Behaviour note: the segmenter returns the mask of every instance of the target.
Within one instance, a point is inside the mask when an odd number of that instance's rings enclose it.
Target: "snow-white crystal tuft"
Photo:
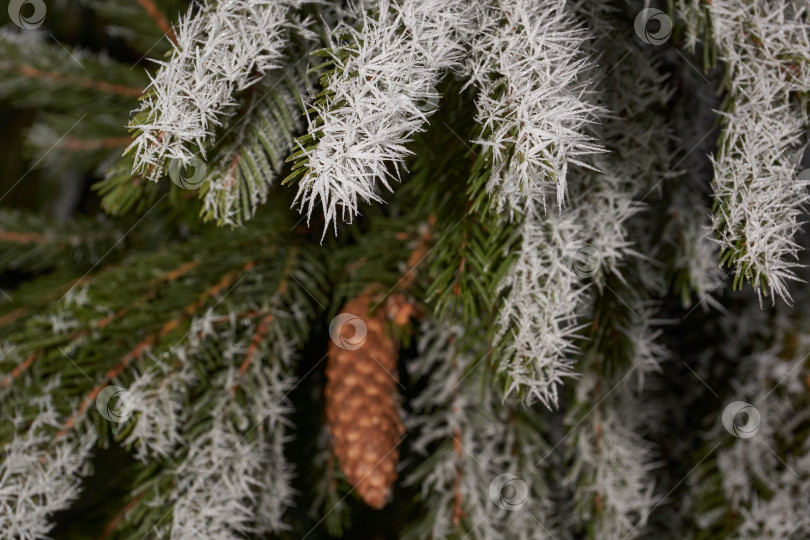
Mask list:
[[[412,153],[406,146],[414,133],[423,130],[432,110],[425,110],[424,101],[431,98],[445,70],[456,67],[460,63],[462,50],[459,35],[475,21],[470,5],[458,0],[406,0],[396,1],[382,0],[377,6],[377,18],[364,16],[360,30],[341,25],[331,33],[332,47],[348,53],[346,58],[334,56],[337,72],[329,80],[329,94],[325,103],[311,105],[316,113],[309,118],[308,132],[316,137],[317,143],[313,149],[300,148],[306,161],[306,172],[300,180],[295,202],[310,218],[317,202],[321,202],[326,223],[323,234],[333,224],[336,230],[338,218],[350,222],[360,212],[359,202],[381,201],[380,186],[391,191],[391,181],[399,181],[404,159]]]
[[[234,94],[252,85],[267,71],[279,67],[286,40],[286,15],[295,0],[224,0],[213,5],[206,0],[197,13],[193,8],[182,18],[176,31],[177,41],[170,61],[157,61],[161,66],[145,93],[138,113],[145,114],[147,118],[136,118],[129,127],[139,129],[139,134],[127,150],[136,149],[133,171],[140,171],[147,179],[156,180],[162,174],[166,159],[177,159],[183,167],[196,157],[205,159],[215,131],[235,103]]]

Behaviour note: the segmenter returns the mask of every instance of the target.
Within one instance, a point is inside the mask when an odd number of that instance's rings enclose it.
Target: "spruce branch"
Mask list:
[[[380,186],[392,192],[391,182],[400,180],[404,159],[413,153],[407,147],[413,135],[423,129],[435,107],[424,105],[439,98],[435,89],[447,69],[458,67],[463,51],[460,36],[472,21],[470,6],[455,0],[448,2],[394,1],[382,0],[371,14],[364,14],[360,29],[340,24],[330,35],[331,48],[324,52],[331,68],[322,78],[323,90],[312,105],[308,121],[308,133],[297,141],[299,150],[288,159],[294,162],[293,171],[283,182],[297,182],[298,190],[295,202],[310,221],[317,200],[321,203],[325,220],[324,234],[331,224],[337,234],[337,218],[350,223],[359,213],[359,202],[381,202]]]
[[[277,237],[243,230],[235,234],[213,231],[170,253],[158,252],[94,276],[83,293],[84,300],[67,296],[55,309],[26,321],[14,321],[0,366],[2,406],[18,412],[18,421],[0,423],[0,445],[6,450],[30,428],[28,420],[39,411],[27,396],[32,382],[57,369],[59,376],[47,394],[59,406],[48,424],[36,428],[36,457],[46,462],[61,452],[70,452],[85,434],[93,433],[87,448],[108,440],[110,425],[95,413],[96,399],[109,383],[127,388],[137,408],[132,419],[117,430],[114,436],[138,457],[158,462],[163,488],[150,494],[165,503],[151,509],[162,514],[168,497],[175,492],[175,479],[197,486],[195,444],[201,459],[210,459],[208,436],[219,432],[199,429],[213,418],[221,424],[222,451],[212,457],[234,471],[249,471],[255,482],[232,491],[225,483],[214,500],[202,501],[194,490],[172,506],[176,522],[171,528],[179,535],[191,515],[209,508],[240,509],[244,530],[278,531],[284,529],[283,514],[292,499],[287,495],[292,471],[283,458],[285,397],[291,386],[292,355],[307,337],[313,295],[323,288],[322,272],[314,269],[319,263],[309,249],[282,248],[283,257],[279,257]],[[17,473],[1,481],[12,513],[23,512],[33,521],[36,512],[24,510],[25,485],[34,485]],[[40,525],[31,525],[32,531],[45,530],[54,511],[64,508],[79,492],[62,488],[65,496],[43,510]],[[232,516],[225,512],[214,519],[191,519],[195,527],[216,535]],[[164,462],[185,456],[189,464],[174,470]],[[268,513],[257,526],[255,503],[260,500]],[[61,476],[75,486],[77,473],[65,470]],[[239,253],[246,245],[259,246],[248,258]],[[84,467],[90,454],[78,455],[75,467]],[[159,514],[153,516],[159,530],[166,525]],[[276,283],[276,293],[267,295],[267,283]],[[86,373],[97,373],[103,376],[88,381]],[[128,514],[118,523],[131,525]],[[259,422],[264,429],[251,432]],[[218,472],[213,479],[225,482]],[[217,470],[210,462],[205,468]]]
[[[489,149],[476,144],[472,152],[479,151],[477,155],[465,156],[465,161],[474,160],[467,182],[466,197],[453,199],[443,205],[441,215],[434,227],[436,236],[446,245],[454,246],[453,250],[439,249],[428,258],[432,280],[426,294],[426,299],[439,319],[443,319],[453,313],[460,313],[465,324],[473,324],[477,320],[485,320],[494,313],[502,292],[499,288],[501,281],[510,270],[518,257],[516,252],[520,242],[519,225],[514,222],[505,221],[493,208],[485,187],[490,176],[489,162],[491,155]]]
[[[541,434],[544,427],[523,413],[513,400],[502,404],[498,390],[491,386],[482,346],[470,346],[463,327],[427,320],[421,324],[417,360],[408,364],[412,380],[427,382],[426,388],[413,401],[414,415],[408,419],[408,429],[417,433],[411,446],[423,459],[410,470],[406,482],[420,486],[421,496],[428,508],[404,533],[405,538],[446,538],[466,535],[471,538],[537,538],[555,529],[547,512],[550,507],[549,494],[542,471],[533,466],[548,447]],[[497,497],[511,498],[508,494],[499,493],[492,499],[492,485],[502,473],[517,476],[512,487],[525,486],[526,491],[511,499],[517,507],[504,507]]]
[[[191,9],[178,24],[176,41],[170,61],[158,61],[161,70],[154,76],[130,125],[138,134],[127,150],[136,152],[132,171],[142,173],[148,180],[157,180],[162,174],[169,159],[176,159],[185,167],[198,153],[204,161],[216,128],[234,112],[235,94],[255,84],[267,71],[280,67],[287,38],[286,27],[288,11],[299,4],[291,1],[275,2],[267,0],[229,0],[215,4],[203,3],[198,13]]]
[[[46,537],[52,528],[51,517],[55,512],[65,509],[80,495],[80,477],[89,474],[88,461],[95,442],[95,433],[91,430],[75,439],[66,439],[45,454],[39,452],[47,438],[47,430],[57,423],[58,413],[54,403],[54,396],[49,392],[60,384],[57,376],[47,385],[42,395],[32,397],[33,417],[31,421],[23,417],[19,409],[4,417],[1,423],[4,433],[10,423],[21,430],[3,445],[3,459],[0,463],[0,530],[9,537],[32,540]]]
[[[576,350],[573,341],[580,326],[579,319],[589,282],[576,273],[574,264],[583,245],[584,234],[577,215],[570,213],[558,214],[552,211],[544,221],[528,220],[520,226],[520,248],[517,259],[498,285],[498,293],[504,296],[497,315],[494,341],[497,347],[498,369],[504,376],[504,395],[518,394],[527,404],[539,400],[549,408],[557,406],[559,387],[565,378],[574,376],[572,356]]]
[[[583,157],[590,167],[573,167],[570,171],[569,186],[572,212],[577,213],[585,233],[585,240],[594,260],[598,263],[590,277],[600,294],[606,281],[612,277],[623,280],[627,268],[633,260],[643,258],[657,248],[658,237],[652,238],[649,251],[645,250],[646,236],[644,230],[635,230],[644,213],[654,211],[646,200],[652,197],[671,168],[673,136],[668,130],[662,111],[672,98],[673,90],[667,87],[667,77],[659,73],[656,61],[648,52],[626,43],[626,16],[608,4],[576,6],[576,13],[586,22],[590,39],[581,46],[593,61],[582,70],[581,78],[599,82],[588,96],[597,108],[597,122],[585,124],[584,133],[601,142],[607,151]],[[645,286],[657,281],[652,264],[644,264],[650,271],[646,273]]]
[[[466,67],[472,84],[479,90],[477,119],[485,133],[476,142],[492,150],[492,172],[487,189],[491,192],[497,187],[501,188],[500,204],[520,211],[523,199],[539,197],[545,210],[545,189],[537,189],[545,182],[555,187],[557,203],[560,208],[565,204],[569,164],[592,168],[581,156],[605,151],[585,130],[601,110],[588,100],[593,82],[581,76],[591,62],[583,50],[587,35],[578,25],[566,3],[547,3],[534,0],[509,0],[485,10],[481,30],[471,44],[472,55]]]
[[[284,69],[274,70],[250,89],[251,96],[246,106],[246,110],[228,140],[217,149],[214,164],[209,171],[204,189],[202,215],[204,219],[216,220],[218,224],[238,225],[252,217],[259,205],[266,202],[269,190],[282,170],[286,157],[292,149],[295,135],[303,129],[301,96],[306,95],[306,74],[298,73],[295,65]]]
[[[748,340],[755,335],[759,340],[753,351],[735,356],[728,376],[730,384],[722,389],[728,395],[720,395],[727,404],[736,399],[753,405],[760,420],[755,424],[753,438],[735,436],[721,437],[733,432],[734,427],[718,422],[700,437],[696,452],[706,457],[705,463],[696,471],[695,478],[689,487],[688,508],[684,508],[685,516],[705,537],[723,535],[749,539],[768,536],[802,534],[809,529],[806,498],[795,495],[810,490],[810,463],[807,453],[810,419],[806,411],[808,384],[807,354],[810,350],[806,336],[793,333],[792,324],[784,319],[770,328],[728,328],[727,335]],[[719,358],[725,359],[727,351],[720,349],[709,360],[715,366]]]
[[[548,407],[557,407],[559,387],[564,379],[573,375],[574,340],[592,272],[579,276],[576,266],[581,253],[595,259],[597,275],[600,254],[605,253],[615,259],[629,245],[621,235],[621,223],[632,214],[632,206],[623,186],[605,180],[602,174],[592,175],[603,186],[597,198],[612,211],[607,223],[584,206],[562,211],[568,192],[569,165],[591,172],[596,171],[594,155],[605,151],[595,141],[601,135],[592,124],[606,111],[597,102],[591,46],[584,31],[578,28],[576,15],[565,3],[539,7],[528,1],[505,2],[486,12],[488,19],[468,67],[470,82],[480,89],[477,120],[483,130],[476,142],[488,150],[491,170],[486,187],[505,222],[513,225],[519,246],[495,288],[495,297],[502,298],[496,315],[494,338],[496,363],[506,398],[514,394],[528,404],[539,400]],[[546,213],[546,195],[555,192],[559,211]],[[603,231],[605,243],[596,248],[585,242]],[[598,163],[608,164],[606,157]]]
[[[0,211],[0,270],[7,270],[41,272],[57,268],[77,270],[88,268],[104,256],[116,251],[120,253],[124,250],[119,241],[121,231],[105,225],[103,219],[78,218],[67,224],[58,222],[30,213],[15,211]]]
[[[93,189],[102,197],[102,208],[109,214],[113,216],[120,216],[132,211],[143,213],[154,207],[166,192],[165,186],[162,190],[161,185],[154,182],[147,181],[143,175],[133,174],[132,169],[135,157],[130,154],[123,157],[104,172],[104,179],[94,185]],[[173,184],[169,188],[169,194],[172,193]]]
[[[808,200],[808,182],[796,179],[801,138],[808,126],[808,113],[805,95],[810,85],[810,39],[807,33],[807,9],[785,1],[762,5],[734,0],[724,0],[704,6],[680,1],[679,7],[689,22],[690,43],[694,45],[701,30],[710,32],[706,37],[716,49],[718,59],[725,63],[727,95],[720,117],[723,129],[714,161],[714,213],[712,225],[720,249],[721,265],[728,266],[733,272],[735,289],[741,287],[744,281],[751,283],[760,299],[770,294],[774,303],[777,296],[788,302],[792,301],[787,283],[798,280],[796,273],[799,247],[794,239],[801,226],[800,218]]]
[[[186,9],[186,3],[178,0],[82,0],[98,16],[106,22],[106,30],[110,35],[123,40],[139,51],[146,52],[159,57],[164,55],[171,46],[176,43],[176,36],[172,25],[176,23],[181,11]]]
[[[568,448],[565,453],[570,462],[566,467],[568,472],[563,482],[570,487],[576,500],[574,521],[580,530],[589,531],[596,536],[630,538],[643,536],[652,510],[663,502],[656,490],[655,470],[660,464],[657,459],[658,447],[650,440],[651,431],[662,414],[649,399],[648,393],[656,384],[650,382],[661,370],[660,364],[667,354],[654,343],[662,332],[652,328],[654,313],[652,304],[643,300],[638,292],[625,285],[611,283],[602,295],[596,295],[593,321],[586,333],[587,344],[580,363],[582,377],[575,388],[570,389],[572,406],[566,413],[566,425],[572,426],[563,440]]]
[[[91,104],[94,108],[113,109],[117,115],[126,113],[126,108],[122,109],[123,105],[129,106],[132,99],[140,97],[145,78],[141,73],[103,55],[97,55],[78,49],[69,51],[46,41],[44,37],[35,32],[16,33],[3,27],[0,32],[0,73],[4,74],[0,82],[0,96],[22,106],[36,106],[56,110],[73,112],[86,109]]]

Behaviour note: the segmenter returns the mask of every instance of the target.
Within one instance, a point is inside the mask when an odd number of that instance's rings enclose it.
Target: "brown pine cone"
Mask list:
[[[380,509],[390,500],[393,485],[397,476],[396,467],[399,455],[398,445],[404,433],[404,428],[399,415],[398,377],[397,372],[398,348],[386,331],[384,309],[378,308],[372,316],[368,313],[373,304],[369,294],[362,294],[344,305],[343,312],[334,319],[330,331],[325,391],[327,420],[333,439],[334,451],[347,478],[367,505]]]

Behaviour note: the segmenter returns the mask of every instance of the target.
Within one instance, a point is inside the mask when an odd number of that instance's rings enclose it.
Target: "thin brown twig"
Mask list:
[[[273,314],[267,314],[259,323],[252,337],[250,345],[243,361],[239,369],[239,374],[237,379],[233,384],[231,388],[231,393],[235,395],[241,380],[247,371],[251,362],[261,343],[265,338],[269,329],[270,322],[274,319]]]
[[[68,419],[53,440],[55,441],[62,437],[74,426],[77,419],[81,417],[95,400],[98,395],[109,383],[113,379],[122,373],[132,361],[138,359],[184,321],[193,315],[210,298],[216,295],[231,284],[237,276],[252,269],[255,265],[255,261],[249,261],[238,271],[230,271],[218,282],[204,291],[196,300],[187,306],[180,315],[164,323],[160,329],[148,336],[122,357],[118,364],[107,371],[101,383],[92,389],[82,401],[78,409]]]
[[[78,151],[83,150],[87,151],[94,150],[114,148],[128,145],[133,140],[129,137],[111,137],[96,139],[81,139],[70,136],[66,136],[60,144],[65,148]]]
[[[138,98],[142,95],[142,89],[127,86],[119,84],[114,84],[83,77],[77,77],[69,75],[42,70],[26,64],[16,64],[16,70],[24,76],[44,80],[48,80],[61,84],[70,85],[112,94]]]
[[[144,490],[133,498],[108,522],[103,531],[98,537],[97,540],[106,540],[117,528],[125,518],[126,514],[134,509],[141,501],[145,496],[148,490]]]
[[[169,39],[173,44],[177,45],[177,39],[173,29],[167,19],[152,0],[136,0],[142,6],[152,20],[153,19],[158,27]]]
[[[45,234],[30,232],[24,232],[0,230],[0,241],[12,243],[25,244],[38,243],[40,244],[49,242],[50,238]]]
[[[34,363],[40,351],[36,351],[28,356],[26,360],[14,367],[11,372],[0,381],[0,388],[4,388],[8,386]]]

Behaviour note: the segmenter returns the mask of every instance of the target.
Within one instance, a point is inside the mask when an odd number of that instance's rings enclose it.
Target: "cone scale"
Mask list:
[[[369,313],[374,305],[369,295],[363,294],[345,304],[341,317],[346,322],[332,329],[326,371],[325,399],[327,422],[332,438],[334,452],[347,479],[368,506],[379,509],[390,501],[393,485],[397,477],[398,446],[404,434],[404,428],[399,414],[400,400],[397,390],[399,382],[397,373],[398,347],[386,330],[386,318],[383,308]]]

